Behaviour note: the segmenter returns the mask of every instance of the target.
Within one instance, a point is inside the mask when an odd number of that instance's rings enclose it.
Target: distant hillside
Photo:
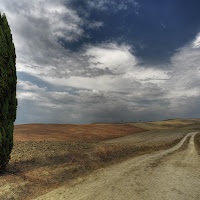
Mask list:
[[[179,128],[196,126],[200,125],[200,119],[173,119],[171,120],[160,121],[150,122],[133,123],[128,123],[140,128],[148,130],[155,130],[170,129]]]

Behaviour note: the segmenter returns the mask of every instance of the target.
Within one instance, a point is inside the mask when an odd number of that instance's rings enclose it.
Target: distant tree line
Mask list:
[[[16,94],[16,85],[17,81],[16,70],[16,56],[15,49],[10,28],[7,19],[5,15],[0,13],[0,171],[3,171],[9,161],[11,152],[13,147],[13,136],[14,122],[16,118],[17,103]]]

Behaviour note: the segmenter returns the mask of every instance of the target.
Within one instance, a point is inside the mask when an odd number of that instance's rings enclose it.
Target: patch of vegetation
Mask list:
[[[116,145],[106,145],[97,147],[94,152],[100,161],[100,162],[105,163],[120,161],[127,158],[136,156],[149,153],[160,150],[164,150],[172,147],[176,145],[182,138],[182,137],[178,139],[176,139],[168,143],[158,145],[144,146],[145,145],[141,146],[123,145],[118,144]]]
[[[199,155],[200,155],[200,133],[198,133],[194,138],[194,140],[195,146]]]

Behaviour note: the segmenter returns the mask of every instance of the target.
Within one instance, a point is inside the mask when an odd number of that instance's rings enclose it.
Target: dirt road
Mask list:
[[[70,184],[63,186],[37,198],[37,200],[64,200],[68,199],[73,200],[148,200],[194,200],[200,200],[200,158],[194,146],[194,137],[197,132],[193,132],[187,134],[176,146],[170,149],[133,158],[119,164],[99,170],[84,179],[79,179]],[[191,138],[186,149],[178,151],[187,138]]]

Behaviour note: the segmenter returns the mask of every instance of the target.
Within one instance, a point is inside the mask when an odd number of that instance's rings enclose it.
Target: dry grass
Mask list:
[[[170,153],[169,153],[156,160],[152,163],[151,164],[152,169],[153,167],[157,167],[161,162],[162,164],[162,160],[163,160],[167,157],[174,153],[174,152]],[[182,146],[175,151],[176,152],[178,152],[186,150],[188,146],[191,136],[187,137],[187,138],[182,145]]]
[[[12,158],[10,162],[6,173],[0,180],[0,199],[7,199],[8,195],[11,195],[11,190],[13,194],[9,199],[29,199],[31,195],[40,194],[61,184],[85,173],[89,172],[91,167],[94,168],[89,162],[91,160],[90,156],[90,152],[94,149],[94,144],[90,143],[81,142],[49,141],[45,141],[41,142],[16,142],[12,154]],[[5,183],[8,184],[8,188],[4,188]]]
[[[195,136],[194,140],[195,146],[199,155],[200,155],[200,133],[199,133]]]
[[[164,150],[169,148],[177,144],[182,138],[176,139],[168,143],[156,145],[146,146],[145,145],[141,146],[123,145],[118,144],[99,146],[95,149],[95,153],[99,160],[104,163],[116,161],[120,161],[127,158],[136,156],[149,153],[160,150]]]
[[[147,130],[163,130],[167,129],[184,128],[188,128],[186,127],[197,125],[198,127],[200,123],[200,119],[175,119],[171,120],[159,121],[153,122],[149,122],[133,123],[128,123],[141,128]]]
[[[8,199],[29,199],[34,196],[40,195],[77,177],[86,175],[92,171],[123,160],[128,158],[162,149],[165,149],[176,144],[182,138],[180,138],[163,145],[145,146],[138,147],[129,145],[103,145],[100,143],[73,142],[59,141],[27,142],[17,142],[13,151],[11,161],[8,167],[8,171],[4,175],[0,181],[0,199],[7,199],[7,195],[12,196]],[[6,182],[10,186],[6,189],[4,187]],[[11,189],[13,193],[10,193]]]

